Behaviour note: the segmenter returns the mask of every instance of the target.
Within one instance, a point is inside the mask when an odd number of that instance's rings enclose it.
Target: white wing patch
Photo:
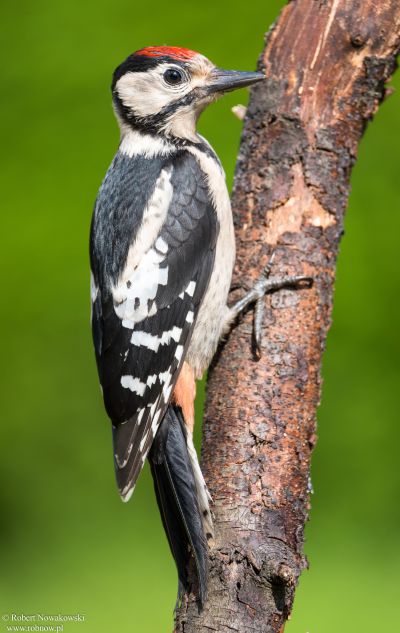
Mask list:
[[[99,289],[96,285],[93,274],[91,271],[90,280],[90,287],[91,297],[92,305],[96,300],[98,295]]]
[[[173,194],[173,188],[171,183],[172,167],[169,167],[162,170],[156,182],[153,193],[143,213],[142,221],[134,242],[129,250],[126,265],[121,277],[122,282],[129,279],[133,270],[138,266],[142,258],[149,249],[153,245],[165,255],[168,250],[168,245],[163,239],[158,237],[166,218]]]
[[[193,296],[196,286],[196,282],[192,281],[190,281],[185,291],[190,297],[194,297]]]
[[[172,168],[162,170],[157,180],[153,194],[143,214],[142,222],[133,245],[129,249],[126,265],[117,283],[112,290],[114,302],[114,308],[117,315],[122,321],[122,326],[133,329],[135,324],[157,313],[157,307],[154,301],[159,284],[165,286],[168,282],[168,267],[160,267],[168,251],[168,244],[158,236],[165,221],[172,198],[173,192],[171,181]]]
[[[163,346],[173,346],[170,352],[172,357],[166,370],[146,376],[130,375],[128,370],[120,379],[121,387],[130,391],[147,402],[135,411],[136,428],[141,425],[138,438],[129,442],[123,457],[114,455],[119,468],[124,468],[131,458],[134,444],[139,455],[134,457],[132,468],[137,471],[139,458],[144,461],[161,421],[161,417],[170,399],[175,377],[183,359],[185,346],[182,338],[194,321],[194,309],[187,312],[184,324],[179,327],[168,322],[167,329],[156,334],[144,331],[145,327],[140,325],[142,321],[155,315],[158,309],[156,298],[160,287],[168,284],[169,271],[166,260],[169,249],[167,241],[160,236],[173,195],[173,188],[171,183],[172,167],[161,170],[153,194],[143,214],[142,221],[134,242],[129,250],[125,267],[112,291],[115,312],[124,328],[131,329],[130,344],[134,349],[142,348],[161,356]],[[193,297],[196,289],[196,281],[191,280],[178,296],[186,303],[188,297]],[[132,483],[129,479],[121,493],[124,500],[128,500],[132,493]],[[129,349],[120,355],[127,361]]]
[[[155,248],[159,251],[164,254],[166,254],[168,250],[168,245],[162,237],[159,237],[155,243]]]
[[[173,373],[170,368],[164,372],[160,372],[157,376],[156,374],[148,376],[146,382],[142,382],[139,378],[131,375],[122,375],[120,381],[122,387],[128,389],[143,398],[143,396],[147,388],[151,388],[158,379],[162,388],[162,395],[165,402],[168,402],[172,387],[171,382]],[[152,417],[158,404],[158,399],[156,402],[150,403],[146,406],[150,406],[150,413]],[[141,409],[140,415],[137,419],[137,423],[140,424],[143,414]],[[183,352],[183,346],[177,346],[182,349]],[[181,351],[179,358],[181,357],[182,353]]]
[[[175,325],[172,329],[162,332],[161,336],[152,335],[152,334],[138,330],[134,330],[131,339],[131,343],[136,346],[143,346],[155,352],[158,352],[160,345],[168,345],[172,339],[173,340],[178,343],[182,333],[182,329],[176,326]]]
[[[136,377],[129,375],[122,375],[120,381],[122,387],[126,388],[140,396],[143,396],[146,388],[146,383],[142,382]]]

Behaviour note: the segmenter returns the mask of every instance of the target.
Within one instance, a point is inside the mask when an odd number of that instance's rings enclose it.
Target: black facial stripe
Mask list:
[[[119,96],[114,92],[113,96],[115,105],[118,113],[124,121],[134,128],[138,128],[145,133],[156,134],[160,132],[166,119],[180,108],[192,104],[194,100],[200,96],[201,88],[196,88],[179,99],[161,109],[157,114],[141,117],[135,116],[129,107],[125,106]]]
[[[151,136],[160,136],[162,128],[162,121],[161,112],[156,115],[145,117],[135,117],[129,109],[122,102],[115,94],[114,96],[114,104],[118,113],[123,121],[129,125],[132,129],[136,129]],[[197,142],[184,138],[169,136],[168,142],[178,148],[183,149],[189,146],[195,147],[215,160],[221,166],[219,158],[208,144],[203,142]],[[174,110],[183,105],[180,99],[179,107],[177,103],[166,107],[162,112],[168,111],[170,115]],[[188,105],[189,101],[185,104]]]
[[[114,104],[122,120],[129,125],[132,129],[136,129],[151,136],[160,136],[162,126],[161,124],[160,113],[151,117],[141,118],[133,116],[131,111],[126,107],[118,97],[114,95]],[[195,147],[215,160],[221,166],[219,158],[208,144],[204,142],[197,142],[184,138],[169,136],[167,141],[179,149],[183,149],[189,146]],[[176,103],[166,107],[163,112],[168,111],[170,115],[174,110],[174,104],[176,109],[182,105],[181,101],[177,107]]]

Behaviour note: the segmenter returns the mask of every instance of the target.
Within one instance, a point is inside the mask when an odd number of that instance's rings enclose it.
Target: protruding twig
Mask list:
[[[234,106],[231,108],[232,113],[240,120],[243,121],[246,115],[247,110],[246,106],[242,105],[243,104],[239,104]]]

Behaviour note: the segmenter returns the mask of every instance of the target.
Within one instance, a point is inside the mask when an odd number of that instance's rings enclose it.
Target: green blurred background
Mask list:
[[[1,92],[2,260],[3,282],[1,386],[2,390],[1,461],[0,613],[84,613],[85,623],[64,625],[66,633],[124,631],[159,633],[172,630],[172,612],[176,594],[176,574],[158,515],[147,466],[130,504],[121,504],[114,483],[110,428],[104,412],[97,380],[89,326],[88,271],[88,231],[94,197],[119,141],[110,103],[109,83],[113,69],[129,52],[149,44],[176,44],[202,51],[221,66],[252,70],[263,45],[263,35],[284,3],[278,1],[175,3],[158,2],[22,0],[2,6],[2,73]],[[399,205],[399,94],[386,101],[364,138],[352,181],[352,192],[339,261],[333,321],[323,365],[323,401],[318,413],[319,441],[313,459],[314,494],[305,550],[312,564],[301,580],[287,633],[370,632],[399,629],[399,361],[400,286],[398,268],[400,222]],[[241,127],[229,107],[246,99],[246,93],[230,95],[203,114],[200,127],[220,155],[231,184]]]

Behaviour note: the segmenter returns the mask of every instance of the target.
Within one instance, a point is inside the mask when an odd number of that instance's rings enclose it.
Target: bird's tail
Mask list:
[[[207,540],[212,534],[212,522],[209,504],[209,495],[200,468],[190,432],[186,428],[181,409],[170,404],[155,437],[149,457],[157,500],[168,541],[178,569],[180,592],[194,590],[202,607],[206,593],[208,569]],[[197,588],[192,586],[193,580],[197,583]]]

